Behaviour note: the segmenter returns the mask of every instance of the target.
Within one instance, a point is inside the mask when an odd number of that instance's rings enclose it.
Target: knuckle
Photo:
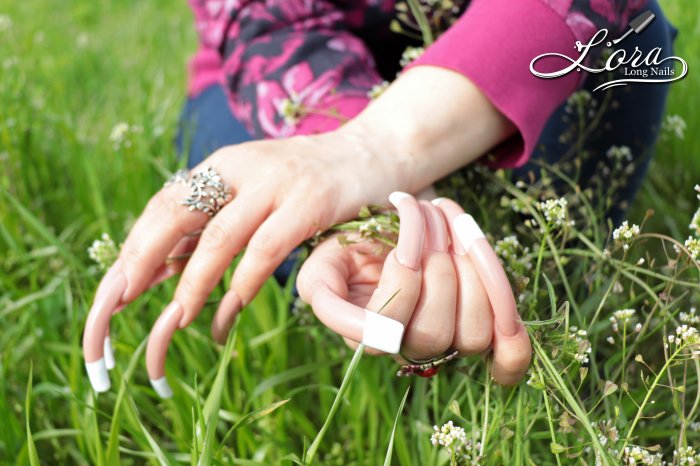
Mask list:
[[[144,254],[141,248],[137,245],[133,245],[126,248],[123,252],[123,259],[126,267],[133,267],[140,263],[144,257]]]
[[[262,233],[254,236],[251,240],[248,246],[249,250],[259,257],[265,259],[270,260],[278,258],[282,251],[282,244],[280,238],[268,233]]]
[[[424,327],[413,327],[410,329],[406,344],[410,350],[410,354],[420,358],[424,358],[436,356],[442,354],[451,346],[452,340],[452,333],[443,331],[434,331],[436,329]]]
[[[228,240],[228,232],[222,226],[217,223],[211,222],[204,230],[201,237],[200,242],[204,247],[210,250],[220,250],[226,247]]]
[[[483,331],[465,331],[457,338],[454,347],[461,353],[470,355],[475,354],[479,354],[485,351],[491,346],[492,336],[491,332]],[[469,328],[474,328],[474,326],[470,326]]]

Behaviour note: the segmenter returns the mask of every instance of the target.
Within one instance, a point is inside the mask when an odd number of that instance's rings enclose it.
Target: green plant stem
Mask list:
[[[642,403],[639,407],[637,412],[628,432],[618,455],[618,459],[622,457],[624,450],[632,436],[632,434],[642,414],[645,407],[649,401],[654,390],[658,384],[662,376],[668,368],[674,359],[685,346],[680,346],[667,360],[662,368],[656,375],[652,384],[649,388]]]

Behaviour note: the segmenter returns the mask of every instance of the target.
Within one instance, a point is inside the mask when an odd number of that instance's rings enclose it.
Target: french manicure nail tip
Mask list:
[[[169,385],[165,376],[155,380],[150,380],[151,385],[156,392],[161,398],[166,399],[170,398],[174,395]]]
[[[362,344],[377,350],[390,354],[399,354],[404,331],[404,326],[402,323],[377,313],[371,311],[365,310],[365,319],[363,329]]]
[[[485,237],[483,232],[471,215],[467,214],[461,214],[455,218],[453,222],[454,226],[454,230],[458,237],[464,248],[468,250],[474,241]]]
[[[109,336],[104,339],[104,356],[105,366],[107,370],[112,370],[115,366],[115,362],[113,350],[111,343],[111,339]]]
[[[111,387],[111,383],[109,377],[104,358],[98,359],[100,360],[85,364],[90,383],[94,390],[99,393],[106,392]]]
[[[432,200],[431,203],[436,206],[437,206],[446,199],[444,197],[440,197]]]
[[[410,195],[404,192],[397,191],[393,192],[389,195],[389,200],[392,205],[396,208],[398,209],[398,207],[401,201],[405,198],[410,196]]]

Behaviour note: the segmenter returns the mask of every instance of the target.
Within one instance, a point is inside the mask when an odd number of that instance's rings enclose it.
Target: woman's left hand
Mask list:
[[[513,294],[507,281],[499,282],[498,289],[486,290],[481,276],[483,272],[496,276],[503,271],[500,264],[489,263],[480,255],[475,262],[461,242],[458,217],[466,217],[460,206],[446,198],[435,202],[417,201],[411,196],[395,193],[391,199],[398,209],[401,220],[397,248],[387,253],[377,254],[377,244],[362,240],[343,245],[334,236],[317,246],[300,270],[297,283],[301,297],[310,304],[321,321],[345,338],[346,343],[353,347],[367,339],[368,326],[373,324],[365,314],[364,333],[354,328],[364,309],[397,321],[405,327],[401,341],[401,356],[416,360],[434,359],[456,350],[462,356],[493,350],[492,375],[497,382],[510,385],[521,379],[530,364],[531,348],[529,337],[514,308]],[[396,346],[388,340],[395,334],[390,329],[378,332],[379,341],[373,340],[374,348]],[[371,354],[382,354],[378,350],[367,349]],[[483,243],[474,248],[491,248]],[[353,320],[347,317],[352,314],[359,316]],[[486,276],[489,286],[495,285]],[[400,362],[405,363],[402,357],[396,357]]]

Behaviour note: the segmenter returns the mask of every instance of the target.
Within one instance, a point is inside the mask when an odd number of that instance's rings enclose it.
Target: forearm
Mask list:
[[[385,92],[357,116],[338,130],[348,137],[355,137],[369,152],[382,159],[383,163],[392,164],[398,175],[397,182],[401,184],[401,189],[411,192],[418,192],[455,170],[474,161],[515,132],[513,124],[495,108],[479,89],[465,76],[448,69],[432,66],[422,66],[409,69],[393,82]]]

